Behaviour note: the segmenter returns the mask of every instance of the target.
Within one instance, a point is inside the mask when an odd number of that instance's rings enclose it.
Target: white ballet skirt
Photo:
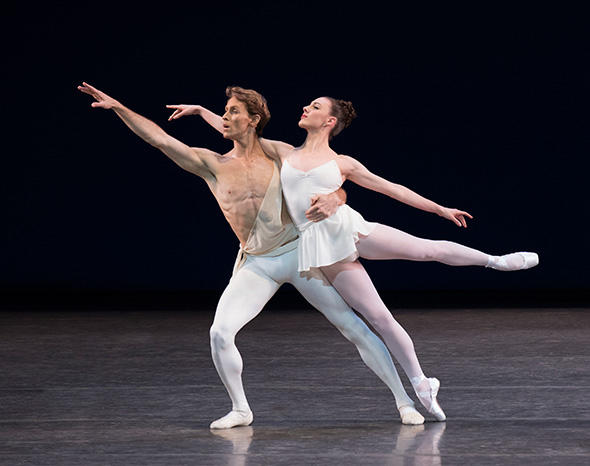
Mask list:
[[[309,221],[305,216],[305,211],[310,208],[312,195],[321,194],[329,194],[339,189],[343,181],[337,162],[334,159],[307,171],[302,171],[291,166],[287,160],[283,162],[281,173],[281,181],[284,197],[290,214],[299,232],[300,239],[298,249],[298,272],[305,272],[313,268],[325,266],[342,261],[355,261],[359,256],[356,245],[360,235],[369,235],[375,227],[376,223],[365,221],[361,215],[346,204],[339,207],[335,214],[319,222]]]

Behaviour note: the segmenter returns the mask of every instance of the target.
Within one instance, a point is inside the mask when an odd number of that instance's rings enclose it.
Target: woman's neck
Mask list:
[[[324,131],[320,130],[321,131],[308,131],[306,139],[302,147],[303,150],[307,152],[313,152],[313,153],[321,151],[330,150],[329,143],[329,132]]]

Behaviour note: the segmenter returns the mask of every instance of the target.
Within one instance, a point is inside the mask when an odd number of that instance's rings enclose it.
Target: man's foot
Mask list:
[[[424,417],[417,411],[413,405],[406,405],[398,408],[402,424],[407,425],[422,425],[424,422]]]
[[[227,429],[239,426],[247,426],[251,424],[253,420],[253,414],[251,410],[246,411],[242,411],[232,410],[226,415],[221,418],[214,421],[210,424],[210,429]]]

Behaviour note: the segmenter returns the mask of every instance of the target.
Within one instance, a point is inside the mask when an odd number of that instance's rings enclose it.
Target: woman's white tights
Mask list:
[[[340,262],[321,268],[325,275],[350,306],[364,316],[383,339],[389,350],[402,367],[410,380],[418,380],[423,374],[411,338],[401,325],[397,322],[379,296],[370,278],[359,260],[352,262]],[[490,258],[489,254],[449,241],[436,241],[419,238],[388,226],[377,224],[376,228],[366,237],[360,237],[357,246],[360,256],[367,259],[400,259],[418,261],[436,261],[455,266],[465,266],[469,265],[486,266]]]

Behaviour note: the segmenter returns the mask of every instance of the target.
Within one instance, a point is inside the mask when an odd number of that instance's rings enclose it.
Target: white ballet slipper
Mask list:
[[[537,253],[531,252],[517,252],[499,256],[489,256],[488,263],[486,267],[502,271],[511,271],[528,269],[536,266],[539,262],[539,257]],[[509,256],[520,256],[522,263],[521,265],[515,265]]]
[[[210,425],[210,429],[227,429],[239,426],[246,426],[250,425],[253,421],[253,415],[252,411],[242,411],[232,410],[226,415],[214,421]]]
[[[446,421],[446,416],[439,404],[436,398],[440,387],[440,381],[436,378],[427,378],[423,375],[421,376],[412,378],[411,382],[420,401],[430,414],[431,414],[439,421]],[[427,380],[429,385],[429,390],[419,391],[416,388],[425,380]]]
[[[521,255],[523,258],[523,266],[519,269],[521,270],[528,269],[533,267],[539,264],[539,258],[537,253],[529,252],[518,252],[517,254]]]
[[[402,424],[407,425],[423,425],[425,418],[415,409],[414,405],[405,405],[398,408]]]

